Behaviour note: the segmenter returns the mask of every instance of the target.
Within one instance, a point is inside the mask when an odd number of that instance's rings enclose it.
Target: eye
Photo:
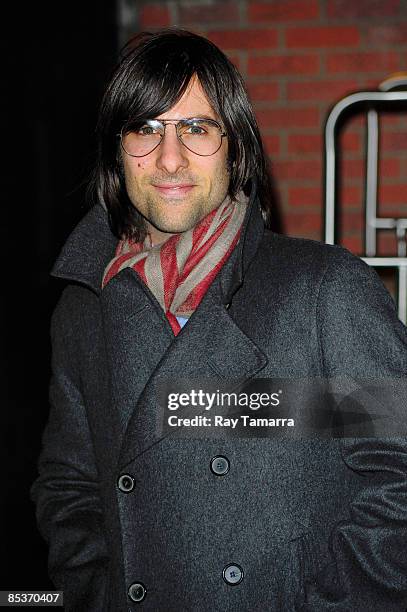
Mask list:
[[[141,126],[137,131],[136,133],[139,135],[144,136],[148,136],[157,133],[155,129],[151,126],[146,124],[146,125]]]
[[[206,130],[200,125],[195,124],[190,126],[189,127],[187,130],[188,133],[194,135],[201,135],[206,133]]]

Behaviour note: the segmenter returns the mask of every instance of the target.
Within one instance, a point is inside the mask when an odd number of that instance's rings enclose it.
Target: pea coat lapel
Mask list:
[[[267,359],[260,349],[239,329],[220,300],[221,293],[220,278],[211,286],[200,305],[179,335],[175,339],[164,315],[156,311],[155,305],[145,303],[137,312],[123,318],[117,316],[111,311],[112,323],[115,327],[116,343],[110,346],[111,359],[119,362],[122,373],[116,379],[115,390],[116,402],[129,412],[133,406],[131,414],[122,415],[122,422],[128,420],[121,447],[119,463],[121,469],[166,435],[163,431],[163,407],[159,401],[160,383],[180,378],[191,380],[217,379],[245,381],[252,377],[267,364]],[[138,283],[138,279],[133,278],[133,282]],[[125,308],[129,314],[131,309]]]

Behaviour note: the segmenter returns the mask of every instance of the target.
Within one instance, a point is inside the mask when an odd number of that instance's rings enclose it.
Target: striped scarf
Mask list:
[[[134,269],[154,295],[164,311],[175,335],[179,333],[181,327],[175,316],[189,317],[198,306],[209,286],[232,252],[239,238],[247,206],[247,198],[241,193],[238,200],[232,202],[228,196],[219,207],[208,214],[192,229],[172,236],[163,243],[152,247],[149,234],[143,242],[136,243],[126,239],[119,242],[116,250],[115,257],[110,261],[105,270],[102,283],[103,288],[118,272],[127,267]]]

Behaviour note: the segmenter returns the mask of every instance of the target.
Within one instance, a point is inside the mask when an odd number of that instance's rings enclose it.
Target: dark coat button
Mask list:
[[[147,591],[144,585],[140,582],[136,582],[132,584],[131,584],[128,589],[128,595],[130,599],[134,602],[138,603],[142,601],[145,598]]]
[[[123,492],[128,493],[132,491],[134,489],[135,485],[135,480],[131,475],[127,474],[122,474],[118,479],[118,488]]]
[[[219,476],[225,475],[229,471],[230,465],[229,461],[226,457],[218,455],[213,458],[210,463],[210,468],[213,473]]]
[[[227,565],[223,570],[222,575],[226,583],[233,586],[239,584],[243,579],[243,571],[242,567],[234,563]]]

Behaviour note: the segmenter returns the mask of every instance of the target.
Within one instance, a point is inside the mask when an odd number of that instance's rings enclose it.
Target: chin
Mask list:
[[[158,230],[164,233],[168,233],[172,234],[177,233],[181,233],[187,231],[191,229],[202,219],[204,215],[196,218],[182,219],[174,219],[171,221],[167,221],[154,223],[154,220],[152,223]]]
[[[157,228],[160,232],[170,234],[176,234],[183,233],[193,228],[195,226],[193,225],[186,225],[182,224],[184,225],[166,226],[162,228],[161,228],[157,226]]]

